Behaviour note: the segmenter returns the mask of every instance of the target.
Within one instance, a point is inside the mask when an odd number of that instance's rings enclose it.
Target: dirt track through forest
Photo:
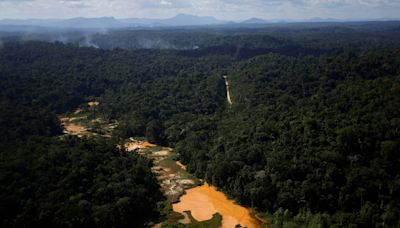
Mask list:
[[[229,84],[228,77],[229,76],[225,75],[223,77],[225,81],[226,88],[227,98],[227,102],[230,104],[228,105],[232,105],[232,102],[230,94],[230,89]]]

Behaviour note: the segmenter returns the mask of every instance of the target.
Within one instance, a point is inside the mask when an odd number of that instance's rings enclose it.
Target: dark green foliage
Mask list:
[[[146,223],[159,220],[158,202],[164,200],[157,182],[150,169],[151,162],[134,154],[127,154],[116,149],[116,142],[92,139],[82,140],[75,138],[54,138],[61,133],[61,127],[56,114],[67,111],[72,111],[81,103],[92,96],[96,96],[105,89],[109,82],[98,77],[98,65],[103,52],[90,49],[76,52],[77,48],[60,44],[30,43],[23,44],[13,43],[0,50],[0,77],[1,81],[0,102],[2,111],[0,115],[0,211],[2,227],[35,227],[39,226],[70,227],[121,227],[142,226]]]
[[[241,203],[271,214],[276,225],[287,227],[397,227],[400,222],[400,177],[398,169],[400,165],[400,51],[394,23],[361,25],[356,23],[345,27],[294,25],[288,30],[277,28],[262,29],[255,31],[240,30],[242,34],[230,34],[231,30],[224,30],[221,36],[200,31],[196,33],[170,31],[142,33],[143,37],[168,33],[168,39],[178,39],[184,46],[193,44],[184,40],[193,37],[207,45],[197,50],[103,50],[37,42],[17,43],[6,43],[0,51],[1,107],[8,110],[1,114],[1,171],[2,191],[1,200],[11,209],[4,212],[4,223],[17,225],[22,218],[34,224],[119,226],[130,224],[141,224],[153,215],[156,201],[160,200],[154,180],[149,173],[147,161],[116,152],[113,146],[99,142],[31,138],[34,134],[46,137],[58,134],[56,114],[74,110],[80,103],[95,98],[101,102],[95,114],[107,119],[118,119],[119,125],[113,136],[122,139],[135,136],[147,137],[152,142],[175,147],[189,171],[222,189]],[[228,75],[233,103],[232,108],[227,104],[223,77]],[[268,50],[241,56],[240,48],[232,52],[236,44],[249,48]],[[124,43],[131,35],[135,37],[139,32],[128,31],[108,41]],[[138,211],[145,213],[142,220],[130,217]],[[110,195],[104,189],[110,182],[112,189]],[[96,175],[102,175],[105,179],[99,183]],[[144,205],[136,201],[143,197]],[[41,189],[41,183],[46,183],[46,188]],[[100,35],[96,39],[106,39]]]
[[[150,171],[151,162],[134,154],[128,154],[115,148],[115,145],[105,141],[82,140],[75,138],[68,138],[62,140],[34,137],[10,147],[2,148],[2,157],[8,157],[0,162],[1,203],[0,211],[2,227],[17,226],[23,226],[34,227],[38,226],[77,227],[86,226],[109,227],[124,227],[140,225],[158,217],[157,204],[162,198],[157,182]]]
[[[275,215],[278,224],[294,225],[319,224],[323,227],[333,224],[344,226],[357,225],[361,227],[369,227],[384,224],[391,227],[399,224],[400,199],[398,192],[399,174],[396,168],[400,165],[399,152],[400,133],[397,124],[400,113],[400,51],[397,49],[392,51],[366,52],[360,54],[346,53],[317,58],[289,58],[272,55],[260,57],[241,63],[230,74],[234,104],[233,110],[228,112],[218,125],[220,130],[208,137],[213,141],[202,146],[195,146],[194,140],[202,142],[198,137],[210,126],[204,125],[191,133],[197,137],[189,137],[176,147],[189,164],[188,168],[220,187],[245,204],[255,207],[260,210],[277,211]],[[298,219],[307,213],[308,218]]]

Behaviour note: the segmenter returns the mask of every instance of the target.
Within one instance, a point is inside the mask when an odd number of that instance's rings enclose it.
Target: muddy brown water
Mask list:
[[[222,228],[234,228],[238,224],[244,227],[253,228],[260,227],[262,223],[251,214],[250,210],[237,204],[232,200],[228,199],[225,194],[217,190],[216,188],[205,183],[201,186],[186,190],[186,194],[181,197],[179,203],[173,204],[173,210],[184,215],[184,211],[191,211],[192,216],[199,221],[203,221],[211,219],[213,214],[218,212],[222,217]]]

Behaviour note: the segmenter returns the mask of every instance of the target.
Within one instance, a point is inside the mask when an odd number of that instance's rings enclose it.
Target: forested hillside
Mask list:
[[[391,227],[399,225],[399,197],[400,183],[397,167],[400,161],[397,155],[400,147],[399,129],[400,83],[400,54],[399,49],[380,53],[365,52],[359,55],[348,53],[318,58],[297,59],[271,55],[256,58],[239,64],[231,73],[232,96],[234,101],[232,110],[228,110],[215,129],[215,125],[207,125],[192,131],[186,139],[178,143],[177,147],[192,171],[227,191],[241,202],[263,210],[274,212],[275,223],[279,225],[290,224],[294,226],[309,224],[336,224],[341,227],[353,224],[362,227],[371,227],[384,224]],[[285,221],[292,216],[296,216],[289,222]],[[204,145],[204,138],[209,139],[208,143]]]
[[[30,225],[123,227],[138,226],[158,221],[160,214],[160,204],[163,200],[155,178],[150,171],[151,162],[136,155],[116,149],[116,144],[129,137],[145,137],[154,143],[175,147],[190,172],[223,190],[240,203],[266,213],[278,227],[304,227],[318,225],[322,227],[397,227],[400,222],[400,176],[397,168],[400,164],[400,48],[394,35],[397,31],[391,24],[381,30],[381,35],[369,33],[365,28],[337,29],[336,33],[324,27],[310,28],[294,37],[293,33],[272,29],[257,33],[241,31],[250,44],[267,47],[273,40],[278,45],[286,45],[288,41],[301,49],[273,48],[241,56],[234,52],[220,52],[215,47],[226,48],[225,44],[210,42],[208,47],[216,51],[141,49],[136,50],[81,48],[72,44],[7,41],[0,50],[0,175],[1,191],[0,200],[1,222],[4,227]],[[81,104],[94,99],[100,102],[97,113],[103,119],[118,120],[119,125],[111,139],[94,140],[60,137],[62,130],[57,116],[62,113],[71,112]],[[334,42],[335,36],[357,38],[340,47],[326,48]],[[223,75],[227,75],[233,104],[228,106]],[[171,37],[183,35],[171,33]],[[316,50],[311,53],[300,50]],[[220,41],[237,38],[233,36]],[[209,42],[200,36],[202,42]]]
[[[0,115],[0,149],[1,153],[0,168],[0,215],[2,227],[34,227],[41,226],[72,227],[122,227],[141,226],[145,224],[158,221],[160,216],[160,204],[164,199],[159,189],[158,182],[150,170],[152,162],[134,153],[127,153],[116,148],[118,141],[113,139],[79,139],[74,137],[60,138],[62,131],[57,114],[73,110],[89,96],[100,96],[106,88],[108,82],[98,77],[96,66],[103,53],[92,49],[79,49],[59,44],[27,43],[8,45],[0,50],[0,71],[1,89],[0,102],[2,111]],[[87,71],[81,75],[83,67],[90,67],[96,71]]]

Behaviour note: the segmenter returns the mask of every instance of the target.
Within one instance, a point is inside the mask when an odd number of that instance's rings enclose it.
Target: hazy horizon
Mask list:
[[[270,20],[303,20],[315,18],[332,18],[344,20],[353,20],[357,19],[368,20],[380,19],[384,18],[391,19],[399,19],[400,7],[400,0],[200,0],[196,1],[190,0],[186,1],[182,0],[74,0],[0,0],[0,19],[65,19],[79,17],[87,17],[91,18],[102,17],[112,17],[120,19],[127,18],[155,18],[160,19],[169,18],[179,14],[187,14],[201,16],[212,16],[220,20],[237,21],[255,17]]]

